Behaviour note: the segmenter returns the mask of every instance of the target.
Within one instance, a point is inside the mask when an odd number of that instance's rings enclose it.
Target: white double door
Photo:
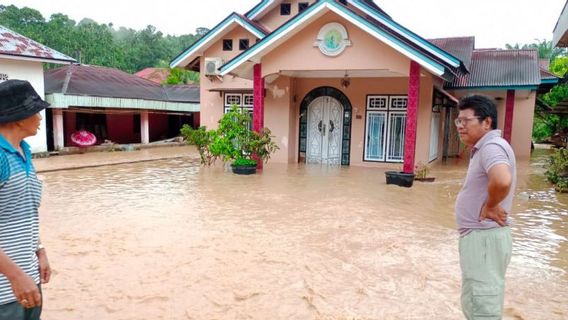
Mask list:
[[[309,164],[341,165],[342,145],[343,113],[343,107],[337,99],[329,96],[322,96],[313,100],[308,107],[308,120],[306,162]]]

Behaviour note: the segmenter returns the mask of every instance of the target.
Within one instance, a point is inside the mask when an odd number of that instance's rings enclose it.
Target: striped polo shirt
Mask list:
[[[25,158],[0,134],[0,248],[3,252],[38,284],[40,280],[38,260],[36,254],[39,236],[39,228],[38,209],[40,204],[42,189],[42,185],[37,177],[32,163],[30,146],[24,141],[21,142],[21,147],[25,154]],[[8,280],[4,275],[0,274],[0,305],[16,301]]]

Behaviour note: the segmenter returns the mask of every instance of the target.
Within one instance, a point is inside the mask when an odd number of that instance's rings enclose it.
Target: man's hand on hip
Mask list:
[[[480,222],[486,219],[488,219],[492,220],[496,222],[501,226],[505,226],[507,221],[507,215],[508,215],[502,207],[498,205],[499,206],[493,207],[489,207],[485,203],[481,211],[479,220]]]

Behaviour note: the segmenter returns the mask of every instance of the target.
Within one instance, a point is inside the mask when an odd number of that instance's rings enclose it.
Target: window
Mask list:
[[[305,10],[309,5],[309,3],[307,2],[300,2],[298,5],[298,11],[299,13]]]
[[[285,15],[290,15],[291,13],[291,4],[289,3],[281,3],[280,8],[280,14],[284,16]]]
[[[244,113],[248,113],[252,120],[253,116],[253,104],[254,98],[253,94],[228,93],[225,93],[224,104],[224,113],[228,113],[235,104],[240,111],[240,112]],[[249,129],[252,129],[252,121],[249,125]]]
[[[396,162],[403,162],[406,122],[407,97],[403,96],[367,96],[367,102],[366,121],[365,144],[364,161]]]
[[[240,39],[239,42],[239,50],[243,51],[248,49],[249,47],[249,39]]]
[[[233,49],[233,40],[231,39],[224,39],[223,42],[223,51],[232,51]]]

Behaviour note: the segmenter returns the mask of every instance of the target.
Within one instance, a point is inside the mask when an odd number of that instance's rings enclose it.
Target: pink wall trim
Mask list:
[[[515,100],[515,91],[513,90],[508,90],[507,93],[505,118],[504,131],[503,135],[504,139],[511,143],[513,120]]]
[[[254,68],[253,101],[253,130],[260,133],[264,125],[264,85],[265,87],[264,79],[262,76],[262,64],[255,64]],[[257,158],[257,168],[262,170],[262,162]]]
[[[408,102],[405,137],[405,143],[404,160],[403,171],[406,173],[414,173],[415,151],[416,147],[417,127],[418,109],[420,89],[420,65],[414,61],[411,61],[410,66],[408,97]]]

